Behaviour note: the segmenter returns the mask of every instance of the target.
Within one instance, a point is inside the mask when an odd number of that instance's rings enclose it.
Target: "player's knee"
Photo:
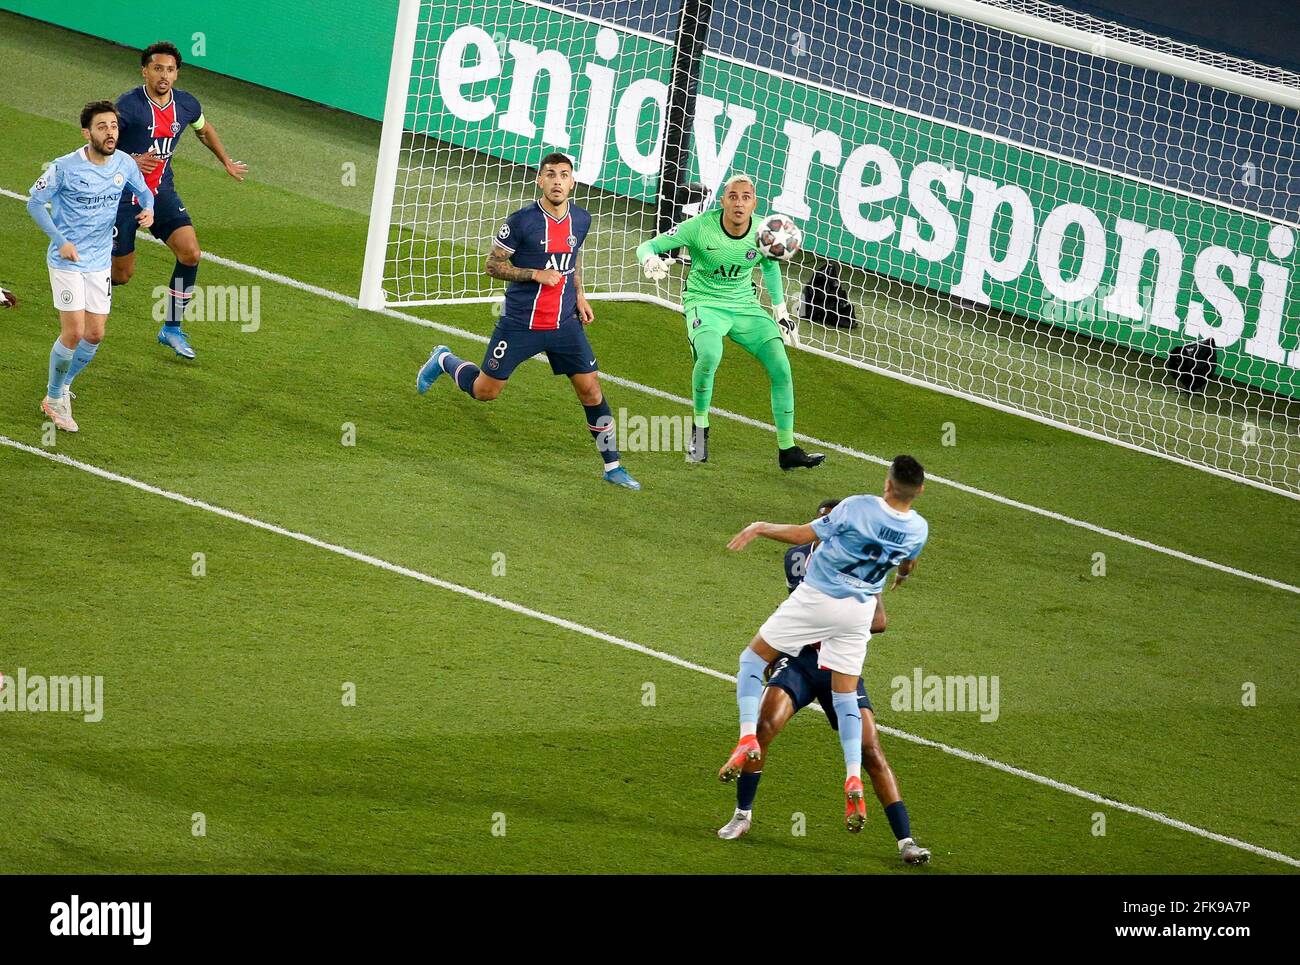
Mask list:
[[[177,255],[177,260],[183,265],[190,267],[198,266],[201,256],[201,252],[197,244],[184,247]]]
[[[599,405],[603,397],[602,391],[598,382],[594,380],[590,382],[576,387],[578,396],[582,405],[587,406],[594,406]]]
[[[712,351],[706,350],[697,352],[694,370],[697,375],[711,375],[715,372],[719,365],[721,360],[721,351]]]
[[[114,266],[111,270],[111,283],[114,285],[125,285],[130,281],[134,273],[134,265],[124,265],[122,266]]]
[[[792,372],[787,356],[783,352],[778,356],[770,359],[767,368],[770,379],[773,385],[787,385],[792,383]]]
[[[104,332],[102,330],[93,332],[87,331],[82,335],[82,340],[90,344],[98,345],[102,341]]]

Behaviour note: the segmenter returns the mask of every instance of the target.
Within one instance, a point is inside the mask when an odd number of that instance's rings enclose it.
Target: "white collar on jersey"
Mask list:
[[[558,218],[550,214],[541,204],[540,199],[535,202],[539,208],[546,217],[550,220],[557,223],[561,223],[569,217],[570,213],[570,203],[566,201],[565,213],[563,217]]]
[[[878,501],[881,508],[888,514],[895,518],[902,520],[910,519],[914,514],[915,510],[910,509],[905,512],[899,511],[890,506],[882,496],[874,496]]]
[[[149,93],[147,86],[142,84],[141,89],[149,103],[160,109],[165,109],[171,106],[174,102],[174,88],[169,88],[167,104],[160,104],[153,100]]]

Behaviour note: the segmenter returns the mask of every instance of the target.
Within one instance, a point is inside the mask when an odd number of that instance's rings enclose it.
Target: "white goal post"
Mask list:
[[[632,253],[638,243],[707,206],[727,174],[745,170],[759,181],[760,210],[790,214],[803,228],[806,249],[786,268],[787,303],[801,318],[801,347],[813,353],[1300,499],[1300,75],[1102,20],[1040,0],[460,0],[400,0],[359,303],[369,309],[501,302],[501,289],[482,273],[483,257],[502,218],[534,198],[533,169],[542,155],[556,149],[574,158],[578,202],[594,214],[582,261],[588,297],[678,306],[682,269],[660,284],[644,280]]]

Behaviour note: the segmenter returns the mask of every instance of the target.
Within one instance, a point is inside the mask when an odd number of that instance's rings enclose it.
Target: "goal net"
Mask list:
[[[363,308],[499,301],[501,288],[481,272],[484,255],[504,215],[536,198],[534,164],[552,149],[574,158],[578,201],[595,216],[583,253],[584,284],[591,298],[650,300],[674,308],[680,297],[681,267],[664,284],[645,281],[632,253],[639,242],[711,204],[711,194],[731,172],[748,172],[757,182],[761,210],[790,214],[803,228],[805,250],[786,268],[787,299],[810,351],[1296,497],[1300,495],[1299,76],[1102,21],[1038,0],[806,0],[461,0],[401,0],[361,297]]]

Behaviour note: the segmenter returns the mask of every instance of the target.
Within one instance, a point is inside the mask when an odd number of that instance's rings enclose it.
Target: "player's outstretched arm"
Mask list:
[[[642,243],[636,250],[636,258],[642,266],[647,278],[657,281],[667,277],[668,271],[667,263],[660,256],[666,252],[682,247],[690,248],[694,241],[694,219],[690,219],[664,233]]]
[[[734,537],[728,544],[728,549],[741,550],[756,538],[761,536],[780,542],[796,545],[811,543],[817,536],[811,524],[776,524],[760,521],[752,523]]]
[[[195,130],[195,135],[214,155],[221,162],[227,173],[238,181],[242,181],[248,172],[248,166],[243,162],[231,160],[226,151],[214,127],[211,122],[205,121],[202,127]]]

